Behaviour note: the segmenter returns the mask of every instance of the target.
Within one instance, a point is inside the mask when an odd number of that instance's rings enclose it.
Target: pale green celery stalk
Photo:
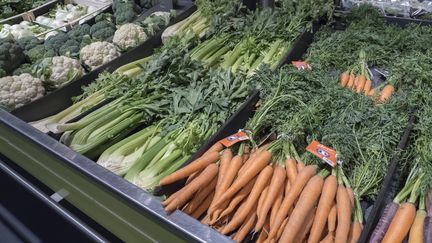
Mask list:
[[[182,152],[180,149],[176,149],[164,159],[159,160],[158,163],[157,163],[152,166],[145,169],[138,175],[139,179],[137,180],[139,184],[143,186],[144,187],[146,187],[154,183],[155,178],[165,170],[171,166],[174,161],[175,161],[181,156]]]
[[[73,136],[73,138],[69,145],[73,145],[74,144],[78,145],[86,143],[91,133],[96,129],[113,120],[117,118],[121,115],[121,113],[119,109],[117,109],[112,112],[101,118],[91,123],[79,130],[76,130]]]
[[[201,14],[199,10],[197,10],[187,18],[186,17],[186,21],[177,28],[176,33],[180,33],[184,31],[193,23],[201,17]]]
[[[235,73],[237,72],[240,67],[240,66],[243,62],[245,56],[243,54],[242,57],[241,55],[233,65],[231,69],[232,72]]]
[[[199,33],[203,28],[207,27],[207,19],[203,18],[199,20],[193,24],[192,23],[191,29],[195,34]]]
[[[249,57],[245,60],[246,62],[246,66],[245,64],[244,70],[247,71],[250,69],[254,62],[256,58],[256,53],[252,53],[252,55],[248,56]]]
[[[169,143],[169,144],[159,151],[157,155],[151,160],[147,167],[151,167],[152,166],[160,160],[162,159],[171,153],[177,146],[172,142]]]
[[[144,152],[145,152],[150,148],[154,146],[155,144],[161,140],[161,137],[157,136],[148,140],[148,146],[144,145],[132,153],[124,157],[125,158],[121,161],[124,165],[128,165],[121,168],[120,167],[118,171],[115,171],[115,173],[121,176],[124,176],[135,162],[142,156]]]
[[[150,126],[126,138],[110,147],[104,151],[98,159],[97,163],[102,165],[107,168],[112,164],[121,163],[121,162],[125,156],[135,151],[145,144],[146,142],[156,129],[156,126]]]
[[[202,60],[210,51],[210,53],[214,51],[215,47],[218,46],[219,43],[217,39],[213,39],[206,41],[200,45],[202,45],[202,47],[200,47],[198,51],[197,51],[191,55],[191,58],[197,60]]]
[[[276,53],[277,52],[279,47],[281,43],[281,40],[275,40],[271,45],[269,50],[265,56],[262,62],[268,64],[272,63],[270,61]]]
[[[150,60],[151,60],[152,56],[148,56],[148,57],[143,58],[129,63],[122,66],[115,70],[115,73],[118,73],[126,75],[127,72],[136,68],[139,68]]]
[[[208,52],[207,53],[204,57],[201,58],[201,61],[205,61],[210,58],[217,53],[219,49],[223,46],[223,42],[219,40],[218,40],[216,44],[213,45],[211,50]]]
[[[278,55],[275,55],[273,62],[271,64],[271,69],[274,70],[276,69],[278,64],[281,62],[283,57],[285,57],[286,54],[288,50],[287,46],[289,45],[286,43],[281,43],[280,48],[279,46],[279,50],[277,54]]]
[[[131,129],[137,126],[142,119],[142,113],[138,112],[129,117],[120,121],[116,123],[112,123],[113,127],[107,127],[107,130],[104,130],[102,133],[90,140],[85,144],[72,147],[70,147],[79,153],[84,154],[89,151],[90,151],[111,139],[115,137],[123,131],[127,129]]]
[[[225,69],[230,69],[241,55],[242,55],[243,49],[243,42],[239,42],[234,48],[233,51],[227,53],[225,57],[225,61],[222,63],[222,67],[227,68]]]
[[[77,130],[81,129],[95,121],[104,117],[108,115],[116,109],[116,105],[121,101],[121,98],[120,98],[104,106],[103,106],[96,110],[90,113],[81,119],[75,122],[62,124],[57,124],[56,127],[57,133],[59,133],[71,130]]]
[[[250,68],[247,74],[249,76],[251,76],[255,74],[255,72],[262,62],[262,61],[264,58],[265,57],[261,55],[259,56],[258,57]]]
[[[103,101],[105,97],[103,91],[105,90],[101,90],[96,92],[84,99],[76,103],[64,110],[60,112],[55,115],[45,118],[41,120],[30,123],[32,126],[45,133],[52,130],[48,126],[52,124],[64,123],[74,118],[83,112],[83,108],[88,106],[95,105]]]
[[[168,144],[168,142],[166,139],[162,139],[150,148],[145,152],[143,154],[131,167],[128,171],[125,176],[125,179],[133,183],[136,181],[139,174],[148,164],[160,150]]]
[[[221,48],[214,54],[210,57],[204,61],[207,67],[211,67],[217,64],[221,61],[223,55],[227,53],[229,51],[229,47],[226,45]]]
[[[106,120],[104,121],[109,121],[96,129],[92,131],[88,137],[89,140],[93,139],[101,135],[102,135],[112,127],[133,115],[138,112],[134,111],[136,110],[130,109],[129,110],[122,112],[122,114],[114,119],[110,120]]]

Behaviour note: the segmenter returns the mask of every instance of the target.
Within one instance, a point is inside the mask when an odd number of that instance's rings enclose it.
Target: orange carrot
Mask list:
[[[419,242],[422,243],[424,238],[423,239],[424,231],[424,225],[425,219],[427,215],[425,210],[423,209],[418,209],[416,215],[413,225],[411,227],[409,234],[409,239],[408,243],[415,243]]]
[[[261,172],[268,164],[272,156],[271,152],[264,150],[254,158],[254,162],[245,170],[243,174],[238,176],[236,180],[233,183],[221,197],[216,201],[215,206],[217,206],[221,204],[225,201],[230,199],[253,178]]]
[[[242,165],[243,161],[243,159],[241,155],[235,155],[229,163],[229,165],[225,175],[219,185],[219,191],[217,196],[208,211],[211,216],[211,219],[214,219],[214,214],[213,214],[217,208],[216,203],[218,199],[222,195],[226,192],[226,190],[230,187],[236,176],[238,171]]]
[[[224,146],[219,142],[216,143],[209,148],[204,154],[211,152],[215,152],[213,151],[219,152],[223,150],[224,148]]]
[[[280,239],[281,242],[294,242],[300,231],[307,217],[309,212],[311,212],[315,205],[318,201],[324,184],[324,177],[320,175],[316,175],[312,177],[304,188],[296,205],[290,217],[282,235]]]
[[[257,149],[254,149],[249,157],[249,159],[245,162],[241,168],[238,173],[238,176],[242,175],[245,171],[246,170],[249,168],[252,163],[254,163],[256,156],[260,154],[263,151],[269,147],[269,144],[266,144]]]
[[[336,195],[337,187],[337,178],[333,175],[329,175],[325,180],[324,184],[318,205],[315,217],[313,221],[313,225],[309,236],[308,243],[314,243],[319,242],[321,236],[331,209]]]
[[[278,230],[276,236],[276,240],[279,241],[288,222],[288,218],[285,218],[282,223],[280,228]]]
[[[349,89],[353,87],[354,85],[355,78],[354,74],[351,73],[349,77],[348,84],[347,82],[346,88],[350,88]]]
[[[333,202],[333,205],[329,213],[328,218],[328,224],[327,222],[328,227],[328,231],[330,232],[334,232],[336,229],[337,210],[337,206],[335,202]]]
[[[321,239],[320,243],[333,243],[334,241],[334,239],[333,232],[328,232],[327,236],[322,240]]]
[[[346,190],[349,196],[351,208],[355,207],[354,206],[354,195],[353,191],[351,187],[346,187]]]
[[[349,80],[350,76],[348,71],[343,72],[340,76],[340,83],[342,87],[345,87],[347,84]]]
[[[281,205],[283,198],[283,191],[281,187],[280,190],[276,199],[276,200],[273,205],[272,208],[270,215],[270,224],[271,226],[274,222],[275,217]]]
[[[261,211],[263,203],[266,198],[268,192],[269,186],[268,184],[264,189],[259,198],[258,203],[257,210],[257,214]]]
[[[367,81],[366,79],[366,82],[364,86],[363,91],[365,95],[368,95],[369,92],[372,88],[372,82],[369,78]]]
[[[388,229],[382,241],[382,243],[402,242],[409,231],[414,221],[416,214],[416,209],[414,204],[410,202],[406,202],[401,204],[392,220]]]
[[[202,224],[204,224],[208,225],[208,222],[209,218],[207,214],[205,215],[207,216],[203,217],[203,219],[201,221]]]
[[[316,169],[317,167],[313,165],[309,165],[300,171],[295,181],[291,187],[287,195],[285,195],[284,199],[277,215],[274,222],[274,227],[270,229],[269,238],[271,239],[275,237],[278,229],[281,225],[283,220],[287,217],[290,209],[294,203],[301,193],[303,189],[311,178],[316,174]]]
[[[258,212],[258,218],[257,223],[255,227],[255,232],[258,232],[263,226],[267,217],[267,215],[270,209],[278,196],[278,194],[280,190],[284,185],[286,176],[286,172],[284,167],[277,164],[275,167],[271,181],[269,186],[268,193],[264,196],[266,196],[262,206]]]
[[[356,88],[358,84],[359,76],[356,76],[354,80],[354,83],[352,87],[351,88],[352,90],[356,90]]]
[[[251,230],[252,229],[257,217],[256,211],[255,207],[246,219],[244,224],[242,225],[233,238],[234,241],[239,243],[243,241],[247,235]]]
[[[211,201],[212,200],[214,195],[214,191],[208,195],[205,199],[199,206],[191,215],[193,218],[197,219],[207,210],[210,205]]]
[[[296,238],[295,242],[301,243],[304,242],[306,237],[310,230],[313,223],[314,218],[316,211],[316,210],[314,207],[307,215],[307,216]]]
[[[297,175],[297,162],[293,159],[291,158],[286,160],[285,165],[287,176],[288,179],[291,184],[293,184],[295,179]]]
[[[288,195],[289,191],[291,187],[291,184],[287,179],[286,182],[284,190],[284,195]]]
[[[222,234],[226,234],[236,229],[244,220],[253,208],[262,192],[267,185],[271,177],[273,170],[272,166],[268,165],[261,171],[259,175],[251,192],[245,202],[242,209],[237,211],[231,220],[224,228],[222,231]]]
[[[243,199],[247,197],[250,193],[255,183],[256,179],[257,178],[254,178],[244,187],[240,190],[240,192],[235,195],[229,204],[227,208],[222,211],[218,217],[219,218],[223,217],[229,214],[234,211],[234,210],[238,205],[239,203],[243,201]]]
[[[192,197],[194,193],[200,189],[202,187],[209,184],[208,183],[217,175],[218,171],[218,166],[215,164],[211,164],[207,166],[207,167],[199,176],[188,185],[182,188],[179,192],[179,193],[165,208],[166,211],[170,212],[176,209],[181,207]]]
[[[197,177],[202,171],[202,170],[198,171],[197,171],[191,174],[187,179],[185,185],[189,184],[189,183]]]
[[[351,204],[349,196],[345,187],[343,184],[339,184],[336,196],[337,210],[337,225],[335,239],[335,243],[346,243],[348,239],[349,232],[351,221],[351,215],[352,211],[351,208]]]
[[[305,164],[301,162],[297,161],[297,168],[298,174],[305,166]]]
[[[363,229],[363,227],[362,223],[357,220],[356,220],[354,221],[353,221],[350,228],[349,243],[357,243],[360,237],[361,233]]]
[[[378,102],[384,102],[388,100],[394,92],[395,90],[394,86],[391,84],[387,84],[382,90],[379,97]]]
[[[256,242],[257,243],[263,243],[266,239],[268,234],[269,228],[269,222],[268,217],[266,223],[261,231],[259,236]]]
[[[367,96],[374,96],[375,92],[375,89],[372,88],[367,94]]]
[[[358,93],[362,92],[365,86],[366,82],[366,77],[364,75],[360,75],[359,74],[357,83],[356,88],[356,92]]]
[[[216,176],[210,183],[208,186],[203,187],[200,189],[198,191],[192,199],[188,204],[184,211],[185,213],[190,215],[193,212],[200,206],[210,193],[215,189],[217,181],[217,180]]]
[[[160,181],[160,185],[167,185],[187,177],[193,173],[197,171],[201,170],[205,168],[210,164],[214,163],[215,162],[219,159],[219,152],[213,151],[204,155],[192,162],[188,165],[167,176],[161,180]]]

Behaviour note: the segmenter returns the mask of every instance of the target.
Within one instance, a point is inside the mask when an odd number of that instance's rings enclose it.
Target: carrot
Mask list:
[[[368,93],[367,96],[374,96],[375,92],[375,89],[371,89]]]
[[[348,84],[347,82],[346,88],[352,88],[354,84],[355,78],[354,74],[351,73],[349,77]]]
[[[288,222],[288,218],[285,218],[282,223],[280,228],[278,229],[276,237],[276,240],[279,241]]]
[[[358,84],[358,82],[359,76],[356,76],[354,80],[354,83],[352,87],[351,88],[352,90],[356,90],[356,88]]]
[[[284,167],[277,164],[275,167],[271,180],[270,184],[268,188],[268,192],[265,196],[265,200],[262,205],[262,206],[258,212],[258,218],[257,223],[255,227],[255,232],[258,232],[263,226],[267,217],[267,215],[270,209],[278,196],[280,190],[284,185],[285,180],[286,176],[286,172]]]
[[[349,80],[350,76],[348,71],[343,72],[340,76],[340,83],[342,87],[345,87],[347,84]]]
[[[269,186],[268,184],[264,189],[259,198],[258,203],[257,210],[257,214],[261,211],[263,203],[266,198],[268,192]],[[256,232],[258,232],[257,230]]]
[[[197,177],[202,171],[202,170],[198,171],[197,171],[191,174],[187,179],[185,185],[189,184],[189,183]]]
[[[301,229],[304,224],[309,212],[313,209],[319,198],[324,184],[324,180],[322,175],[316,175],[312,177],[304,188],[296,205],[290,217],[283,233],[280,239],[281,242],[293,242],[298,236]]]
[[[291,184],[293,184],[295,179],[297,175],[297,168],[296,164],[297,164],[295,160],[291,158],[290,158],[285,161],[285,166],[288,179]]]
[[[384,102],[389,99],[394,92],[395,90],[394,86],[391,84],[387,84],[382,90],[379,97],[378,102]]]
[[[339,184],[337,191],[336,197],[337,209],[337,225],[335,239],[335,243],[346,243],[348,239],[349,232],[351,221],[351,204],[349,196],[345,187],[343,184]]]
[[[272,155],[269,151],[265,150],[264,150],[258,154],[254,159],[254,162],[246,169],[245,170],[243,174],[238,176],[237,178],[224,194],[216,201],[215,206],[217,206],[221,204],[225,201],[230,199],[253,178],[263,170],[268,164],[272,156]]]
[[[272,208],[270,215],[270,224],[271,226],[274,222],[275,217],[281,205],[283,198],[283,192],[282,188],[281,188],[276,199],[276,200],[273,205]]]
[[[242,242],[247,235],[251,230],[252,229],[257,217],[256,210],[255,208],[254,208],[245,221],[246,222],[242,225],[233,238],[234,241],[239,243]]]
[[[316,213],[311,230],[308,241],[308,243],[314,243],[319,242],[321,236],[334,201],[336,195],[337,187],[337,181],[336,176],[330,174],[325,180],[322,191],[319,201]]]
[[[254,163],[256,156],[269,147],[269,144],[266,144],[257,149],[254,149],[249,157],[249,159],[248,160],[244,162],[243,166],[241,168],[238,173],[238,176],[242,175],[245,171],[246,170],[250,167],[252,163]]]
[[[209,217],[207,213],[205,217],[203,217],[203,219],[201,221],[202,224],[204,224],[208,225]]]
[[[262,192],[267,185],[270,179],[273,170],[272,166],[268,165],[261,171],[246,201],[242,210],[239,209],[233,217],[231,221],[225,226],[222,232],[223,234],[227,234],[237,228],[244,220],[251,211],[255,204],[256,204],[259,197]]]
[[[328,232],[327,236],[322,240],[321,239],[320,243],[333,243],[334,241],[334,239],[333,232]]]
[[[386,233],[382,242],[383,243],[398,242],[402,242],[402,241],[408,233],[414,221],[416,214],[416,209],[414,204],[410,202],[406,202],[401,204],[392,220],[390,225]]]
[[[204,154],[211,152],[215,152],[213,151],[219,152],[223,150],[224,148],[223,144],[222,144],[219,142],[216,143],[209,148]]]
[[[357,220],[356,220],[352,222],[350,228],[349,238],[348,242],[351,243],[357,243],[360,237],[361,233],[363,229],[363,227],[362,223]]]
[[[294,203],[294,202],[299,196],[303,189],[310,179],[312,177],[316,174],[316,169],[317,167],[313,165],[309,165],[300,171],[296,179],[288,193],[285,196],[279,211],[276,216],[274,223],[274,227],[271,227],[269,235],[270,240],[276,236],[277,231],[288,214],[290,209]]]
[[[337,210],[337,205],[334,201],[333,204],[333,205],[329,213],[327,225],[328,225],[328,231],[330,232],[334,232],[336,229]]]
[[[284,195],[287,195],[288,194],[290,189],[291,189],[291,184],[287,179],[284,190]]]
[[[209,209],[209,214],[211,215],[211,219],[214,219],[213,214],[217,208],[216,202],[226,191],[230,186],[234,180],[240,167],[242,166],[243,160],[241,155],[237,155],[233,157],[233,158],[230,162],[227,170],[225,175],[219,185],[219,192],[217,196]]]
[[[215,191],[215,196],[210,206],[211,209],[212,207],[215,202],[216,198],[218,198],[226,189],[221,188],[221,184],[223,184],[224,178],[228,173],[231,162],[233,158],[233,154],[231,149],[230,148],[226,148],[222,153],[220,157],[220,159],[219,166],[220,166],[218,175],[217,184]]]
[[[193,173],[197,171],[201,170],[205,168],[209,165],[215,162],[219,159],[219,152],[213,151],[202,156],[181,169],[167,176],[161,180],[160,181],[160,185],[165,185],[170,184],[179,180],[187,177]]]
[[[212,191],[214,191],[215,188],[217,183],[217,179],[215,176],[208,186],[203,187],[200,189],[198,191],[192,199],[188,204],[184,211],[185,213],[190,215],[193,212],[198,208]]]
[[[409,239],[408,243],[419,243],[423,242],[424,230],[424,225],[425,219],[427,215],[425,210],[423,209],[419,209],[417,212],[413,225],[411,227],[409,234]]]
[[[231,201],[226,209],[224,209],[218,218],[224,217],[234,211],[234,210],[241,201],[248,196],[252,189],[255,183],[256,179],[255,177],[253,180],[252,180],[244,187],[240,191]]]
[[[218,166],[215,164],[210,164],[199,176],[188,185],[182,188],[176,196],[165,208],[166,211],[170,212],[184,205],[192,196],[192,195],[202,187],[206,185],[217,175],[218,171]]]
[[[304,242],[307,235],[310,231],[311,227],[313,223],[314,218],[316,211],[316,210],[314,207],[308,214],[298,235],[295,242],[301,243]]]
[[[297,161],[297,171],[300,172],[305,166],[305,164],[301,162]]]
[[[368,81],[367,79],[363,89],[364,94],[367,95],[372,88],[372,82],[369,78]]]
[[[206,197],[204,201],[201,202],[203,203],[199,205],[196,209],[191,215],[193,218],[198,219],[208,208],[215,193],[213,191]]]
[[[354,206],[354,195],[353,191],[351,187],[346,187],[346,190],[349,196],[351,208],[355,207]]]
[[[259,236],[256,242],[257,243],[261,243],[265,241],[267,237],[269,229],[269,222],[268,217],[266,223],[261,231]]]
[[[364,75],[360,75],[359,74],[356,88],[356,92],[358,93],[362,92],[366,83],[366,77]]]

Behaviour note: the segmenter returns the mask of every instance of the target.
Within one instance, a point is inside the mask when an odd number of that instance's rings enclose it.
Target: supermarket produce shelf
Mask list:
[[[179,211],[167,215],[160,204],[160,200],[86,158],[78,154],[5,111],[0,110],[0,152],[51,189],[56,192],[62,191],[67,193],[66,200],[123,241],[132,242],[140,241],[177,242],[229,242],[230,239],[203,225],[194,219]]]

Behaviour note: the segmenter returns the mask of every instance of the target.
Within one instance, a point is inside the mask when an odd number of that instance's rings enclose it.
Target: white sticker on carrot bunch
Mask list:
[[[337,163],[337,155],[336,151],[322,144],[315,140],[313,140],[306,148],[306,150],[310,152],[319,158],[333,167],[335,167]]]
[[[250,139],[248,135],[243,131],[240,131],[236,133],[221,140],[219,142],[226,147],[230,147],[237,143],[241,141],[249,140]]]

